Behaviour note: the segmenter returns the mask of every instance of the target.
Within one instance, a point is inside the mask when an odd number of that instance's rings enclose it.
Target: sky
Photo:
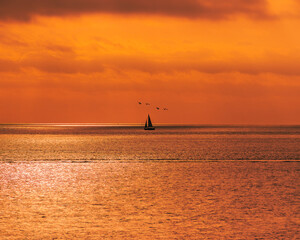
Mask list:
[[[0,123],[143,123],[149,112],[154,123],[194,124],[300,124],[300,0],[292,0],[125,0],[0,0]],[[168,111],[156,110],[156,107],[168,108]],[[146,101],[152,105],[146,106]]]

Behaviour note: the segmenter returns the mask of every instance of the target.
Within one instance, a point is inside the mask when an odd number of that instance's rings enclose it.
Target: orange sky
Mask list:
[[[61,0],[59,6],[55,1],[11,0],[0,2],[0,123],[50,122],[139,123],[144,121],[147,112],[151,113],[154,122],[165,123],[232,124],[300,124],[300,31],[300,5],[298,0],[227,0],[165,0],[161,1],[135,0]],[[169,111],[156,111],[153,106],[167,107]],[[137,101],[150,102],[152,107],[138,105]]]

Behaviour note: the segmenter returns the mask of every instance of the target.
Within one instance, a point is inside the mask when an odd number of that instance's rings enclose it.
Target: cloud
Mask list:
[[[69,54],[74,54],[74,52],[72,48],[68,46],[61,45],[55,44],[47,44],[49,45],[45,45],[45,49],[51,51],[60,53]]]
[[[98,73],[109,70],[115,72],[130,72],[134,71],[154,74],[165,73],[165,74],[194,71],[199,72],[213,74],[238,72],[240,73],[252,75],[267,73],[290,76],[300,76],[300,57],[298,56],[267,55],[264,58],[255,60],[247,59],[246,57],[239,59],[209,60],[184,60],[178,61],[174,60],[164,61],[146,58],[147,57],[119,56],[98,58],[89,60],[76,58],[72,58],[61,56],[56,57],[46,54],[39,55],[31,55],[18,62],[10,60],[0,59],[0,72],[17,72],[23,69],[35,69],[42,72],[48,73],[71,74],[75,74],[79,73],[84,74]]]
[[[20,68],[19,64],[14,61],[10,60],[2,59],[0,59],[0,72],[17,72],[21,69]]]
[[[102,62],[98,60],[85,60],[67,59],[60,57],[56,57],[44,55],[42,57],[38,56],[38,57],[29,58],[25,59],[22,63],[22,68],[33,68],[43,72],[50,73],[72,74],[81,73],[85,74],[97,72],[102,72],[104,68]]]
[[[245,15],[254,18],[269,18],[268,5],[266,0],[194,0],[122,0],[62,0],[58,1],[50,0],[0,0],[0,19],[5,20],[10,20],[26,21],[30,20],[32,16],[38,15],[49,16],[78,15],[76,14],[99,13],[126,14],[151,14],[183,17],[192,18],[201,18],[213,20],[226,19],[236,15]]]

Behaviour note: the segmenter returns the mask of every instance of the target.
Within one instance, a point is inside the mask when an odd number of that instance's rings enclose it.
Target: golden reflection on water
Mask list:
[[[297,182],[299,178],[299,162],[245,162],[239,161],[223,162],[121,162],[65,163],[60,162],[20,163],[0,163],[0,239],[167,239],[253,239],[257,238],[270,239],[296,239],[299,227],[299,208]]]

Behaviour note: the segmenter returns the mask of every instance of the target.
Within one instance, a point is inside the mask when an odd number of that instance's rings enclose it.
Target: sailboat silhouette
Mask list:
[[[153,127],[149,114],[148,113],[148,118],[146,120],[144,130],[155,130],[155,127]]]

